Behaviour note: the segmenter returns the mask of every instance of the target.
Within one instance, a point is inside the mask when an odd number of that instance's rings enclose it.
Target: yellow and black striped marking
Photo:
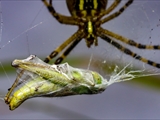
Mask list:
[[[100,31],[105,34],[111,37],[116,38],[116,39],[121,41],[132,46],[136,47],[140,49],[156,49],[154,50],[159,49],[160,49],[160,45],[146,45],[138,43],[133,40],[127,38],[117,34],[111,31],[101,28],[100,27]]]
[[[76,0],[75,7],[75,9],[78,13],[78,11],[87,13],[84,15],[90,15],[91,16],[92,15],[92,11],[95,10],[99,10],[100,8],[100,6],[97,0]]]
[[[118,49],[125,53],[125,54],[129,55],[138,60],[143,61],[143,62],[158,68],[160,68],[160,64],[158,63],[156,63],[150,60],[148,60],[137,54],[133,52],[129,49],[124,47],[120,44],[116,42],[110,38],[105,35],[101,34],[100,37],[106,41],[114,46]]]

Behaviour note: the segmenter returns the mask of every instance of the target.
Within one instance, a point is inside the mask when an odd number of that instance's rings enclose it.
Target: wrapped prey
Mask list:
[[[117,66],[115,69],[112,74],[108,80],[104,78],[98,73],[94,71],[77,68],[72,67],[67,63],[56,65],[51,65],[44,62],[40,59],[34,55],[30,55],[27,59],[21,60],[14,60],[11,65],[17,69],[17,77],[11,88],[9,90],[4,99],[7,104],[9,104],[10,111],[15,109],[19,106],[26,100],[30,98],[37,97],[58,97],[74,95],[89,94],[97,94],[102,92],[110,85],[116,82],[118,82],[130,80],[136,77],[141,77],[145,75],[141,75],[139,74],[143,72],[143,70],[131,71],[126,72],[126,69],[130,64],[124,67],[122,70],[118,71],[116,70]]]
[[[107,86],[107,82],[101,75],[96,72],[91,71],[82,69],[74,68],[70,66],[66,63],[58,65],[50,65],[46,63],[45,63],[37,57],[33,55],[32,55],[27,58],[28,59],[20,60],[14,60],[11,65],[17,69],[17,78],[15,82],[9,90],[5,98],[5,102],[10,105],[9,106],[10,110],[13,110],[23,103],[26,100],[33,97],[57,97],[73,95],[88,94],[93,94],[100,93],[105,90]]]

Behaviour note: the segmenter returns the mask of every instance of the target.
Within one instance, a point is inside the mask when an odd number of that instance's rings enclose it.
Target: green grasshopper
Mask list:
[[[130,72],[126,73],[125,68],[118,73],[111,76],[109,80],[106,79],[102,77],[99,73],[89,70],[82,69],[70,67],[68,63],[66,63],[58,65],[50,65],[44,62],[34,55],[30,55],[27,59],[21,60],[15,60],[12,62],[12,66],[18,69],[17,70],[18,75],[16,80],[8,92],[4,99],[7,104],[9,104],[10,111],[15,109],[19,106],[26,100],[33,97],[57,97],[74,95],[89,94],[97,94],[102,92],[110,85],[115,82],[119,82],[129,80],[135,78],[134,72]]]

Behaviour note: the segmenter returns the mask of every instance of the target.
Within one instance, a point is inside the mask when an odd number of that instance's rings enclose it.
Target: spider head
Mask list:
[[[93,22],[89,21],[87,21],[84,28],[84,31],[86,35],[85,38],[87,47],[91,48],[89,47],[94,44],[95,44],[96,47],[98,45],[97,41],[97,37],[95,33],[95,24],[94,26]]]

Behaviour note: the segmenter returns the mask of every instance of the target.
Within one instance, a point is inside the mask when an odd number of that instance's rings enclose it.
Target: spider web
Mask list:
[[[4,96],[8,88],[10,88],[15,79],[15,69],[10,66],[10,63],[15,59],[22,59],[27,58],[30,54],[34,54],[43,59],[53,50],[77,30],[77,27],[64,25],[59,24],[48,12],[44,5],[39,1],[0,1],[0,75],[0,95]],[[145,89],[139,84],[130,81],[125,83],[112,85],[103,93],[99,95],[87,96],[74,96],[63,98],[64,99],[56,98],[47,99],[41,98],[37,98],[27,101],[14,112],[10,112],[7,105],[2,100],[0,103],[0,116],[3,112],[2,118],[89,118],[129,118],[147,118],[160,118],[159,114],[157,114],[158,109],[159,99],[157,91]],[[160,11],[159,7],[160,3],[159,1],[139,0],[135,0],[135,2],[121,15],[117,18],[103,25],[103,28],[107,29],[131,39],[144,44],[159,44],[160,33],[159,35],[160,27],[160,17],[159,13]],[[88,69],[95,70],[107,78],[112,72],[109,71],[117,67],[121,69],[130,63],[129,70],[133,70],[136,69],[151,73],[160,73],[159,69],[150,66],[136,60],[126,55],[99,38],[99,46],[88,49],[85,44],[84,40],[75,48],[67,58],[71,66]],[[148,59],[159,62],[159,50],[139,50],[123,44],[135,52]],[[55,1],[53,3],[57,11],[66,15],[70,15],[63,0]],[[124,0],[115,11],[123,5],[127,1]],[[71,60],[77,61],[77,65],[69,61]],[[114,1],[110,0],[108,6]],[[109,68],[106,72],[106,68]],[[135,106],[141,106],[140,108]]]

